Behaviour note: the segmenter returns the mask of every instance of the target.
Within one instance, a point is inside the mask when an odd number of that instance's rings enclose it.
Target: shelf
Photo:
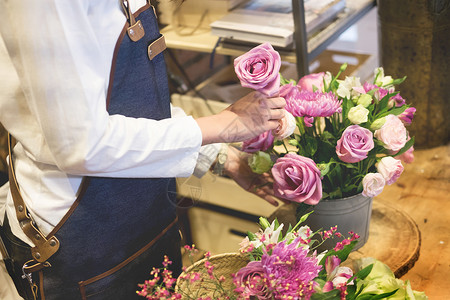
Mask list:
[[[209,29],[200,28],[193,32],[191,28],[175,28],[169,25],[160,30],[165,36],[167,47],[174,49],[179,49],[209,53],[214,52],[222,55],[239,56],[254,46],[244,44],[236,45],[225,44],[219,41],[218,37],[211,34]],[[372,0],[346,0],[347,6],[344,12],[340,13],[337,18],[322,30],[308,39],[306,47],[307,49],[307,59],[300,59],[300,60],[309,62],[324,50],[330,44],[339,37],[339,35],[355,23],[375,6],[376,1]],[[299,53],[292,49],[288,50],[282,49],[278,49],[283,61],[297,63],[298,69],[300,69],[299,65],[305,62],[298,61]]]

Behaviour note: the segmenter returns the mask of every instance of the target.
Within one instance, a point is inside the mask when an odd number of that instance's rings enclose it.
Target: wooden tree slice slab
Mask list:
[[[375,258],[389,266],[397,278],[401,277],[405,274],[412,268],[419,257],[420,253],[421,236],[417,225],[411,217],[404,212],[374,200],[373,205],[371,221],[369,231],[369,239],[363,247],[351,253],[345,265],[352,265],[355,260],[364,257],[371,257]]]

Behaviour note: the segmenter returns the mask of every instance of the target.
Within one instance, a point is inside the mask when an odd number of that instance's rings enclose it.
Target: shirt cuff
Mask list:
[[[211,166],[214,162],[221,148],[222,144],[218,143],[214,144],[211,144],[203,146],[200,149],[197,161],[197,163],[194,169],[193,175],[199,178],[203,177],[210,168]]]

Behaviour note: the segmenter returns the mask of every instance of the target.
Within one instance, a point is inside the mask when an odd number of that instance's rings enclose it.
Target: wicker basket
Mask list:
[[[217,298],[216,284],[210,281],[205,268],[206,257],[187,268],[187,270],[181,274],[176,283],[176,292],[183,294],[183,299],[188,298],[194,299],[202,297],[210,297],[213,299]],[[225,280],[222,284],[225,290],[229,290],[232,288],[233,282],[231,275],[235,273],[240,269],[248,264],[250,260],[246,256],[239,253],[223,253],[225,254],[215,255],[210,257],[209,260],[214,267],[213,273],[217,277],[224,276]],[[191,273],[193,272],[199,272],[205,280],[201,282],[201,280],[191,283],[184,279],[180,279],[187,273]]]

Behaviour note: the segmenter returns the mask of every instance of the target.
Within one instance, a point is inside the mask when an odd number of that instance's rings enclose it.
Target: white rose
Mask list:
[[[366,197],[374,197],[378,195],[382,192],[385,185],[385,181],[383,176],[379,173],[369,173],[364,176],[362,183],[363,185],[363,190],[362,195]]]
[[[383,157],[377,165],[377,171],[382,175],[385,180],[387,185],[390,185],[397,181],[397,180],[403,172],[404,168],[400,160],[394,158],[390,156],[386,156],[388,157]]]
[[[348,119],[354,124],[359,124],[364,123],[368,121],[368,118],[369,110],[360,104],[356,106],[351,108],[350,109],[348,113]]]

